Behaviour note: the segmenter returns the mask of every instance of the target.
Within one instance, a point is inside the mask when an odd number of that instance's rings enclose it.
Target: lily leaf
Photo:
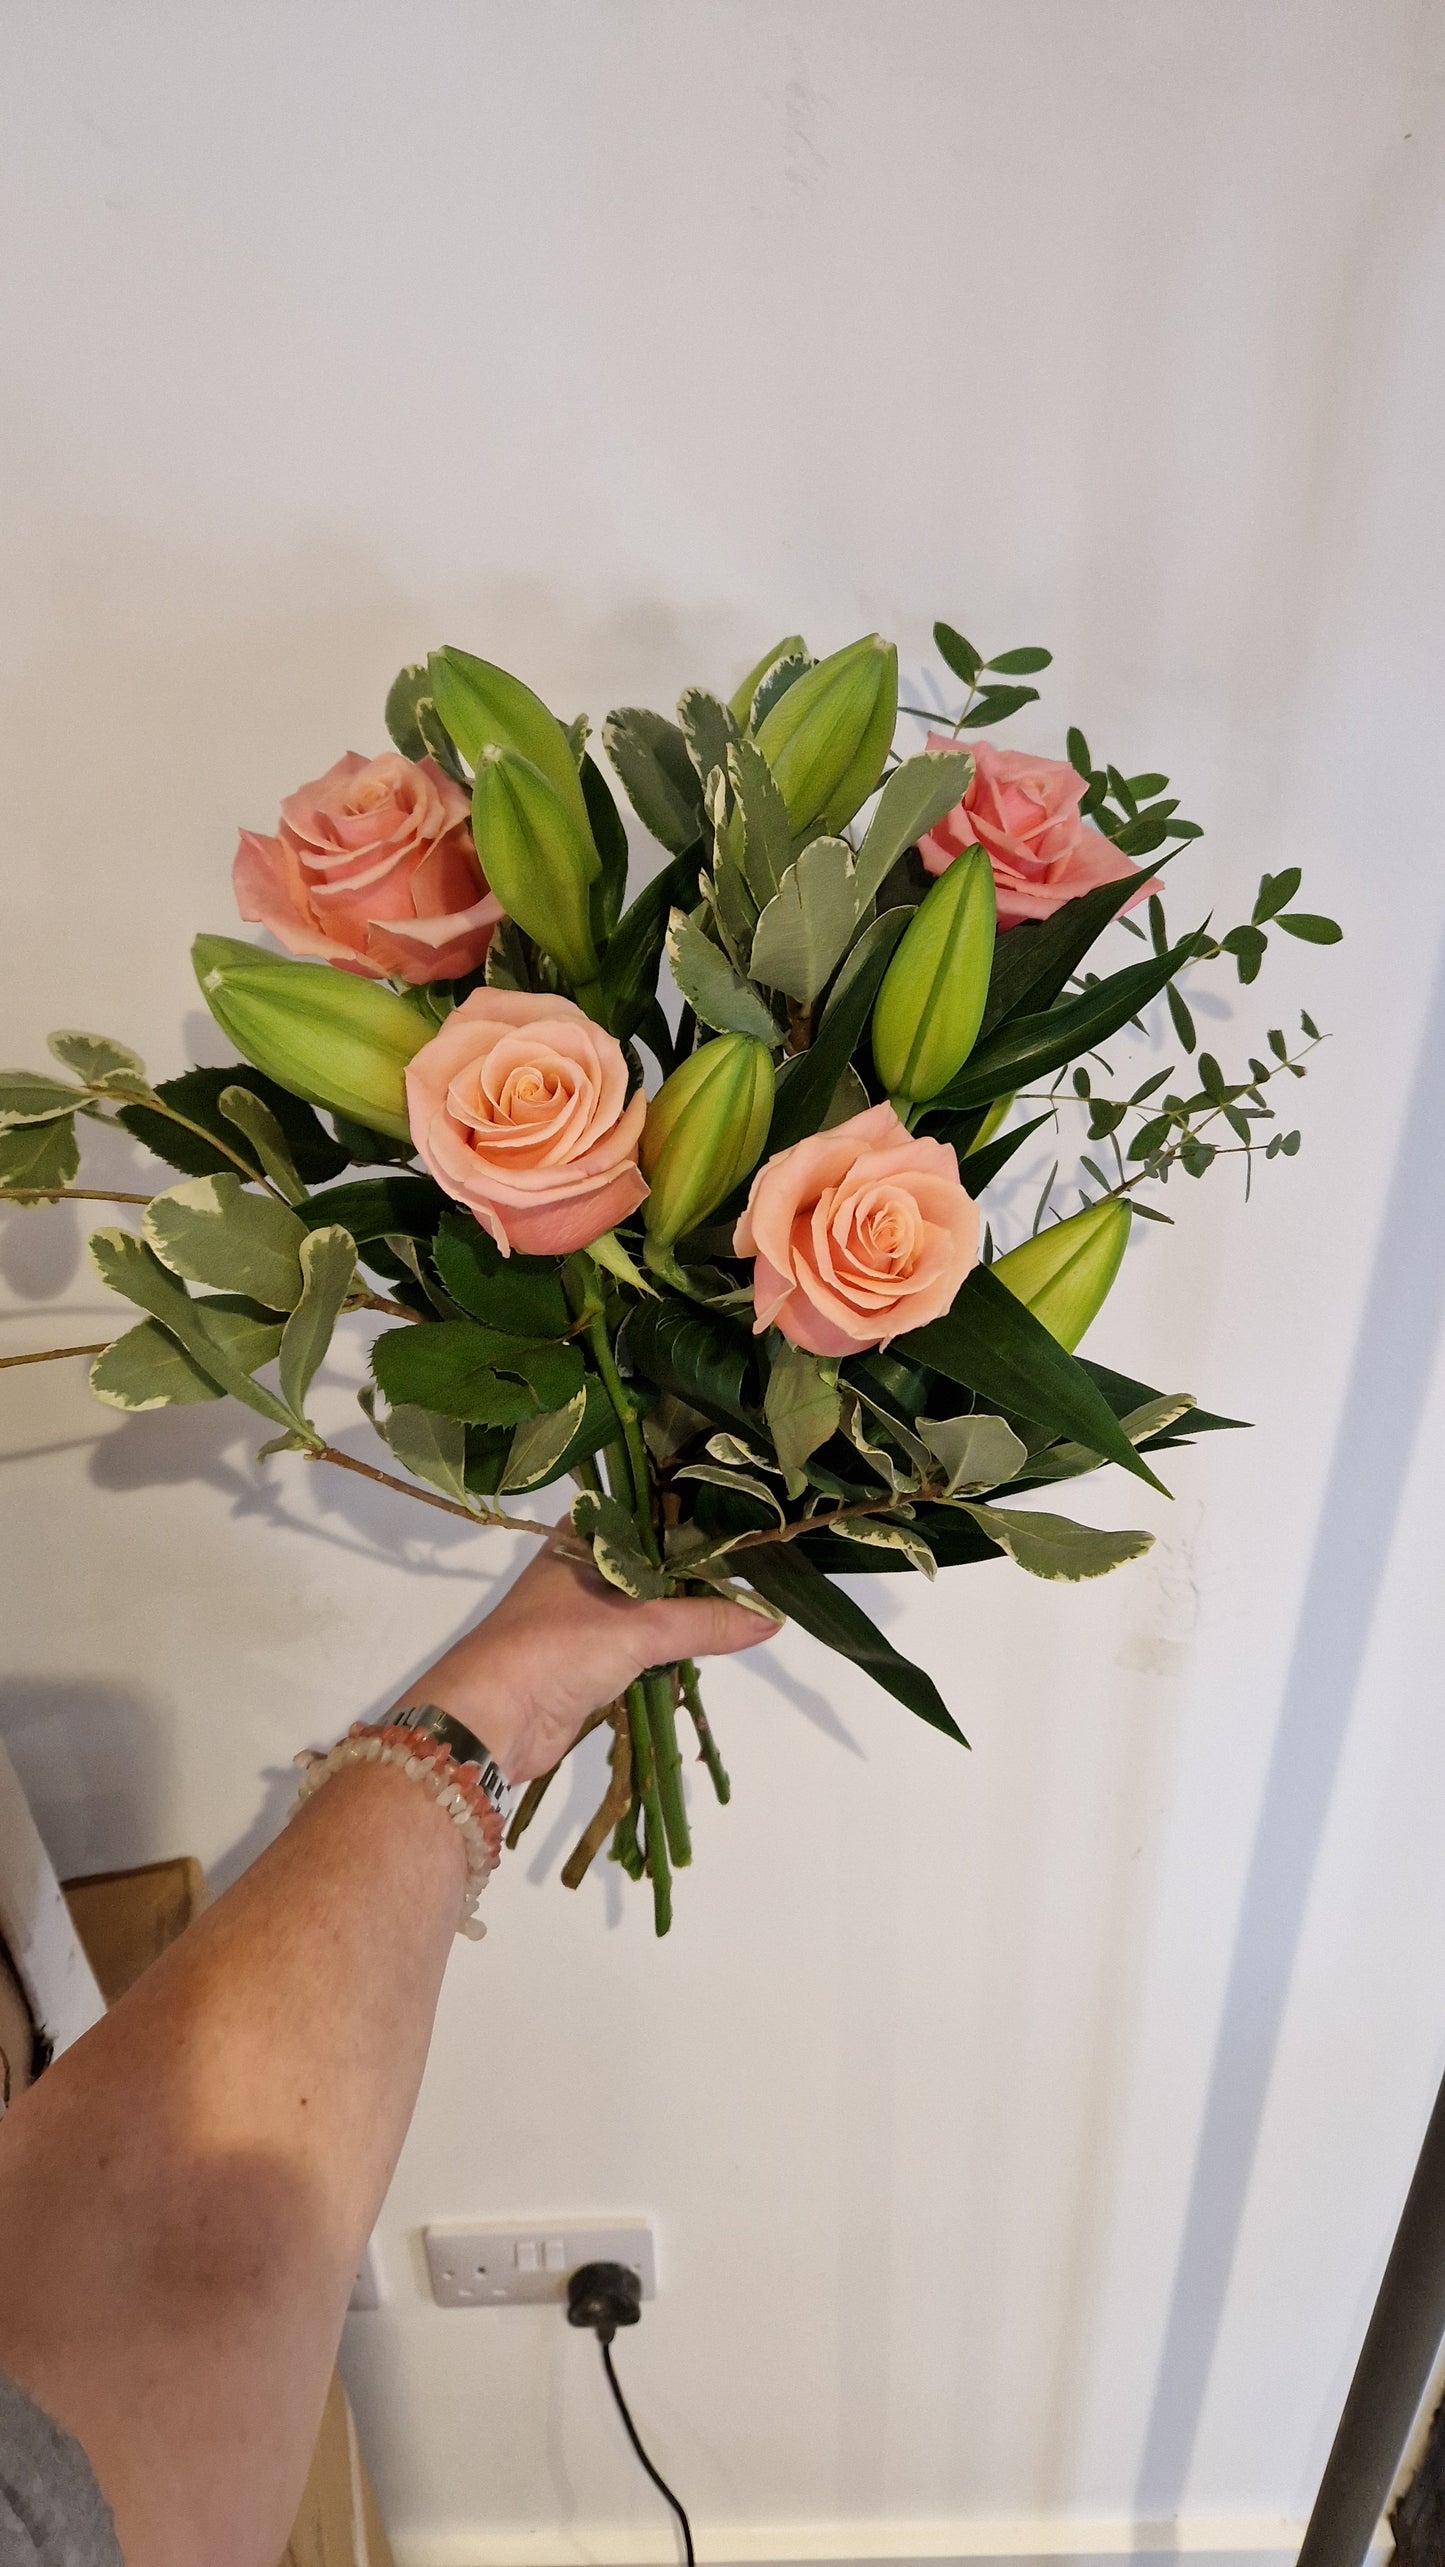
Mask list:
[[[1095,1048],[1114,1034],[1154,998],[1191,958],[1196,940],[1191,935],[1162,955],[1119,972],[1040,1014],[1013,1017],[988,1040],[980,1042],[956,1078],[932,1102],[938,1110],[957,1110],[989,1103]]]
[[[968,1744],[929,1675],[896,1651],[866,1614],[802,1554],[799,1542],[751,1546],[744,1555],[748,1577],[768,1603],[820,1641],[844,1655],[920,1718],[960,1744]]]

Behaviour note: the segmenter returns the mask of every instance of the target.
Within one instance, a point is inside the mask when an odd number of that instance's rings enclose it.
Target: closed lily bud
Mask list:
[[[378,982],[333,966],[286,959],[234,938],[203,934],[195,939],[191,953],[201,991],[215,1019],[246,1059],[295,1095],[399,1140],[410,1136],[403,1076],[411,1059],[437,1032],[437,1018],[418,1003]]]
[[[757,733],[757,744],[779,784],[794,836],[817,829],[835,833],[851,819],[878,784],[894,732],[897,709],[897,651],[875,634],[863,638],[805,671],[768,712]]]
[[[1030,1309],[1033,1314],[1066,1351],[1074,1350],[1107,1297],[1123,1257],[1130,1229],[1131,1208],[1122,1198],[1109,1195],[996,1259],[990,1272]]]
[[[473,798],[473,833],[488,882],[509,915],[561,968],[583,1006],[595,994],[600,968],[592,932],[590,892],[601,866],[589,831],[581,827],[559,793],[535,764],[512,748],[489,743],[478,753]]]
[[[967,849],[939,876],[915,912],[890,961],[874,1009],[872,1036],[875,1067],[889,1095],[909,1103],[922,1103],[939,1094],[962,1066],[976,1041],[986,1002],[995,941],[995,892],[990,862],[982,846]]]
[[[537,768],[556,792],[583,836],[590,840],[591,831],[579,777],[578,760],[566,731],[534,691],[508,672],[459,649],[448,648],[430,655],[428,667],[435,705],[449,735],[475,772],[487,747],[511,748]]]
[[[640,1150],[641,1166],[651,1188],[642,1212],[650,1244],[665,1249],[705,1219],[755,1167],[767,1137],[774,1104],[774,1071],[768,1048],[754,1036],[728,1032],[704,1044],[670,1075],[649,1105]]]

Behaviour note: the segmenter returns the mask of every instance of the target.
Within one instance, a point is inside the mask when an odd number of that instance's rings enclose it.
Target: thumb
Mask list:
[[[773,1638],[782,1627],[782,1617],[766,1618],[721,1596],[662,1599],[648,1607],[648,1643],[654,1663],[738,1652]]]

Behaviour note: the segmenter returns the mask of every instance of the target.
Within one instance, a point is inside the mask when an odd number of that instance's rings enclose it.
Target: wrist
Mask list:
[[[509,1783],[514,1777],[514,1761],[521,1747],[525,1725],[523,1706],[498,1673],[494,1682],[490,1668],[485,1682],[479,1683],[475,1673],[451,1672],[445,1658],[401,1694],[386,1717],[396,1719],[430,1706],[463,1726]]]

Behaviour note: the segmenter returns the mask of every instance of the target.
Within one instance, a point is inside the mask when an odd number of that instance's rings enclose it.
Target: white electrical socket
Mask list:
[[[444,2307],[474,2307],[565,2302],[569,2275],[585,2264],[599,2260],[624,2264],[637,2274],[644,2300],[656,2294],[653,2231],[640,2221],[609,2227],[584,2226],[559,2218],[481,2225],[428,2227],[422,2234],[434,2301]]]

